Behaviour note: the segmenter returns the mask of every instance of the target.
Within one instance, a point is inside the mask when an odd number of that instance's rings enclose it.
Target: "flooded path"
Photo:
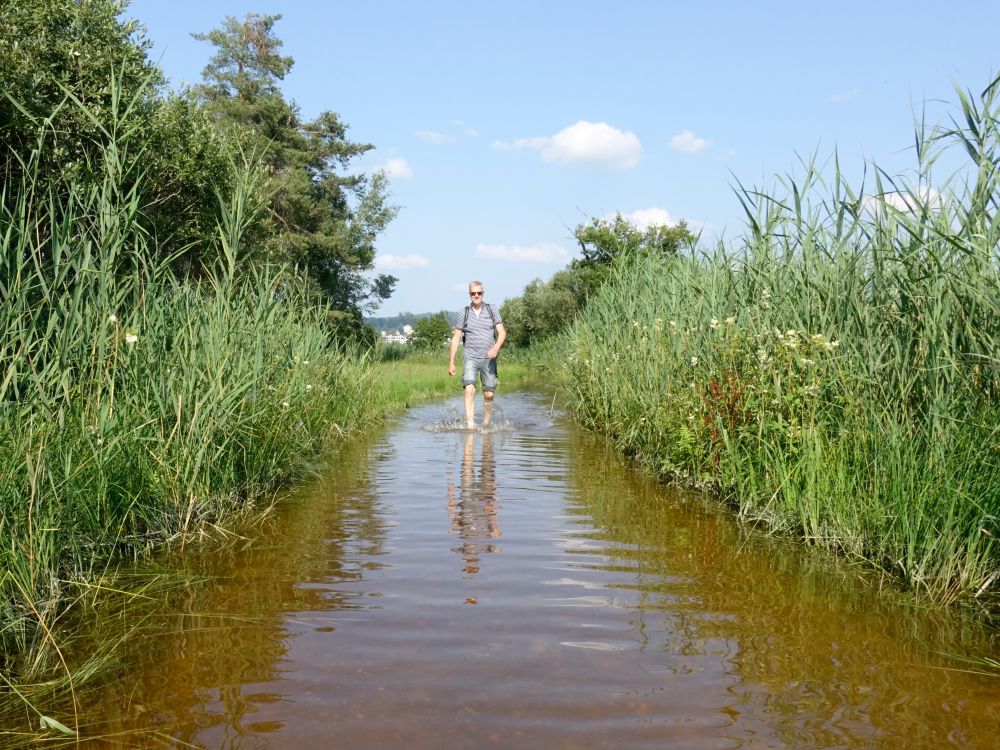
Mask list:
[[[87,714],[107,747],[463,749],[467,748],[885,748],[995,747],[1000,733],[1000,679],[971,674],[953,656],[998,656],[997,643],[971,622],[902,605],[901,598],[874,591],[851,570],[786,543],[747,533],[690,497],[657,486],[556,414],[551,421],[549,398],[517,392],[497,399],[510,428],[485,435],[427,429],[458,412],[459,401],[414,409],[386,430],[346,449],[281,508],[258,541],[188,558],[186,564],[212,580],[191,588],[159,632],[136,645],[138,665]]]

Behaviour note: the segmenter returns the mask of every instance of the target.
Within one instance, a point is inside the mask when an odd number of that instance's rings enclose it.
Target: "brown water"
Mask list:
[[[176,612],[140,643],[119,689],[109,689],[86,720],[106,737],[93,745],[116,747],[279,748],[546,748],[990,748],[1000,746],[1000,678],[970,674],[955,656],[998,656],[997,643],[967,618],[921,610],[892,593],[876,591],[851,568],[740,528],[696,499],[659,487],[557,416],[550,421],[549,400],[535,394],[512,394],[498,400],[509,428],[490,435],[428,430],[458,409],[458,402],[415,409],[382,433],[357,442],[334,459],[319,480],[297,490],[257,542],[187,558],[185,563],[213,580],[188,589]]]

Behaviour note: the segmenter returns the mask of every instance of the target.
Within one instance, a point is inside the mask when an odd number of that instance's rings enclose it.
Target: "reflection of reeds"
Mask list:
[[[567,389],[582,420],[611,435],[618,446],[673,480],[713,485],[739,505],[740,514],[871,561],[937,601],[995,595],[1000,569],[996,538],[1000,531],[1000,420],[1000,266],[997,253],[1000,240],[1000,130],[999,78],[976,101],[961,93],[962,123],[919,134],[915,182],[891,179],[877,169],[873,195],[853,191],[836,163],[830,183],[809,163],[802,178],[784,177],[772,192],[739,189],[749,222],[737,248],[721,246],[677,259],[643,257],[623,261],[567,337]],[[957,144],[971,159],[971,167],[931,189],[931,167],[948,146]]]
[[[0,210],[0,577],[0,662],[7,679],[49,679],[63,660],[59,629],[69,607],[88,605],[107,594],[111,559],[135,559],[160,543],[206,534],[254,509],[333,437],[366,421],[382,408],[367,358],[329,346],[324,310],[296,278],[280,269],[241,266],[239,252],[257,192],[255,165],[236,168],[233,198],[220,206],[217,263],[196,279],[176,279],[140,226],[142,185],[141,158],[122,156],[141,144],[124,123],[102,156],[102,168],[45,188],[33,177],[34,161],[24,165],[19,178],[6,182]]]
[[[583,538],[601,547],[601,555],[589,555],[587,567],[627,574],[609,584],[609,595],[631,609],[632,639],[648,654],[667,660],[658,664],[674,672],[688,660],[696,661],[698,672],[724,671],[733,681],[728,693],[739,697],[741,721],[751,720],[759,706],[766,706],[768,727],[788,746],[802,746],[802,722],[811,723],[816,733],[808,746],[827,747],[871,744],[852,732],[878,726],[880,744],[912,744],[915,735],[928,747],[947,745],[947,737],[961,734],[968,746],[989,745],[999,725],[991,704],[991,684],[953,670],[989,673],[988,659],[967,658],[975,654],[995,654],[995,640],[981,617],[943,608],[915,606],[912,597],[879,585],[880,575],[821,551],[804,549],[787,538],[756,533],[719,515],[725,508],[707,495],[661,488],[622,468],[598,437],[572,432],[568,455],[572,463],[566,475],[577,490],[567,513],[594,529]],[[804,709],[795,687],[808,684],[824,699]],[[944,718],[934,711],[949,699],[962,707]],[[851,729],[841,722],[844,716],[854,716]],[[740,722],[730,728],[730,737],[739,731]]]

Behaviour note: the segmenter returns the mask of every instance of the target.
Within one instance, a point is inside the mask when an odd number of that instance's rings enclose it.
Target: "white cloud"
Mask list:
[[[887,206],[903,213],[916,214],[919,209],[925,206],[932,211],[938,211],[944,209],[944,200],[940,193],[933,188],[925,186],[911,192],[890,191],[879,195],[868,196],[863,201],[863,208],[870,214],[882,213]]]
[[[374,263],[375,268],[382,271],[401,271],[430,266],[430,261],[425,257],[419,254],[401,255],[396,255],[388,254],[376,256]]]
[[[405,158],[397,157],[395,158],[388,158],[384,164],[376,167],[376,171],[383,171],[387,177],[406,180],[413,179],[414,175],[412,170]]]
[[[538,243],[531,245],[490,244],[482,243],[476,246],[476,255],[482,258],[507,262],[532,263],[566,263],[570,258],[569,252],[562,247],[551,243]]]
[[[415,135],[422,140],[432,144],[439,145],[452,143],[456,140],[454,136],[433,131],[415,131]]]
[[[452,120],[449,124],[453,128],[447,128],[453,132],[442,132],[430,130],[420,130],[414,131],[414,135],[418,138],[428,143],[436,145],[456,144],[463,136],[469,138],[478,138],[479,132],[475,129],[466,125],[462,120]]]
[[[836,103],[840,103],[845,102],[857,96],[859,93],[859,89],[851,89],[853,90],[838,93],[831,96],[829,101]]]
[[[645,209],[639,209],[627,214],[621,213],[622,217],[641,230],[657,225],[670,227],[675,226],[679,223],[677,219],[672,218],[666,210],[658,207],[652,207]],[[609,219],[614,219],[612,215]]]
[[[530,149],[538,151],[546,162],[574,163],[616,169],[630,169],[638,165],[642,152],[642,146],[637,136],[632,131],[623,131],[608,124],[580,121],[551,136],[544,136],[517,139],[512,142],[494,141],[493,148],[499,150],[511,150]]]
[[[684,130],[672,137],[669,143],[671,148],[688,153],[696,153],[701,151],[708,147],[709,141],[696,135],[695,133],[689,130]]]

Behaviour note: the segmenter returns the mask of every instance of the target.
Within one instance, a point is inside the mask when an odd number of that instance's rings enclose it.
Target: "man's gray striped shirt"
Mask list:
[[[495,338],[494,325],[502,323],[502,319],[498,309],[492,306],[487,310],[488,304],[484,303],[478,316],[471,306],[459,312],[455,325],[456,329],[462,330],[464,321],[465,341],[464,345],[466,357],[481,359],[487,358],[489,349],[495,344]],[[491,319],[490,309],[494,315]],[[466,321],[466,309],[468,314]]]

